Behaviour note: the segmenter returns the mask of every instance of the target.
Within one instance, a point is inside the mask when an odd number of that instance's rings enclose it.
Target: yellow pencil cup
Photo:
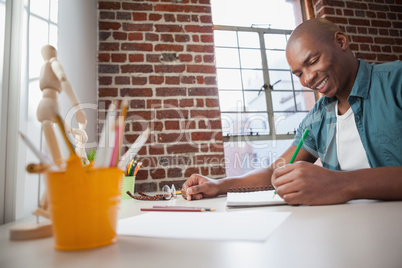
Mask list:
[[[100,247],[117,242],[116,225],[117,227],[118,212],[121,196],[121,188],[123,173],[120,169],[114,168],[91,169],[85,170],[81,167],[68,169],[63,172],[47,172],[46,177],[48,196],[54,239],[54,248],[58,250],[79,250]]]
[[[121,198],[124,199],[128,199],[132,198],[125,192],[130,191],[130,193],[132,193],[134,192],[135,182],[135,176],[124,176],[123,179],[122,190],[122,194]]]

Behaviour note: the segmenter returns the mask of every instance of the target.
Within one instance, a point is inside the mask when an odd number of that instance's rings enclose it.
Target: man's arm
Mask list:
[[[298,162],[291,165],[287,165],[274,171],[272,179],[278,193],[288,204],[321,205],[338,204],[347,202],[351,200],[360,199],[391,200],[402,200],[402,167],[387,167],[364,169],[352,171],[334,171],[304,162]]]
[[[182,185],[182,197],[188,200],[214,197],[221,194],[225,194],[232,189],[237,189],[239,188],[256,186],[263,187],[271,185],[271,176],[276,168],[286,165],[290,160],[296,148],[296,146],[291,145],[286,152],[279,157],[274,163],[267,167],[255,170],[241,176],[233,177],[229,177],[217,180],[208,178],[198,174],[194,174]],[[296,161],[305,161],[313,163],[316,159],[305,150],[301,149],[296,157]]]

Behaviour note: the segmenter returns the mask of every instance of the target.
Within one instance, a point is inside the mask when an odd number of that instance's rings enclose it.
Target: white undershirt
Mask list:
[[[337,154],[338,160],[341,170],[347,171],[366,168],[370,168],[366,153],[361,141],[355,122],[354,114],[351,108],[343,115],[338,115],[338,102],[336,102],[335,108],[337,120],[336,128],[336,132]]]

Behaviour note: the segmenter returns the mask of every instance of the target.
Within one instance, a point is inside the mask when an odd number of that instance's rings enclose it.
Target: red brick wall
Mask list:
[[[357,57],[370,62],[378,63],[392,61],[399,59],[402,60],[402,0],[313,0],[316,17],[323,17],[328,19],[340,26],[342,30],[348,34],[351,42],[351,48]]]
[[[209,0],[185,0],[181,1],[159,0],[144,0],[142,1],[102,1],[98,2],[99,19],[98,78],[99,88],[99,129],[101,129],[108,107],[113,99],[121,100],[126,95],[130,100],[124,145],[129,146],[148,125],[152,130],[151,135],[146,144],[139,153],[143,165],[136,178],[136,191],[157,191],[165,184],[175,184],[176,188],[180,188],[182,183],[193,173],[199,173],[214,178],[223,177],[225,173],[223,145],[215,65],[214,64],[213,27]]]

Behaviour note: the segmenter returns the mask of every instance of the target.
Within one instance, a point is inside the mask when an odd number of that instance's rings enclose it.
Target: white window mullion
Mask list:
[[[0,223],[4,223],[12,221],[16,219],[17,210],[21,210],[22,205],[21,200],[18,196],[23,194],[24,190],[23,179],[19,179],[18,172],[24,168],[25,163],[21,166],[18,161],[18,141],[19,137],[17,136],[20,116],[20,104],[21,74],[21,51],[23,27],[22,23],[23,11],[23,0],[7,0],[6,5],[6,22],[4,54],[3,71],[3,76],[1,96],[0,133],[1,137],[0,152],[0,159],[1,167],[0,180],[1,188],[5,191],[0,195],[5,197],[0,202]]]

